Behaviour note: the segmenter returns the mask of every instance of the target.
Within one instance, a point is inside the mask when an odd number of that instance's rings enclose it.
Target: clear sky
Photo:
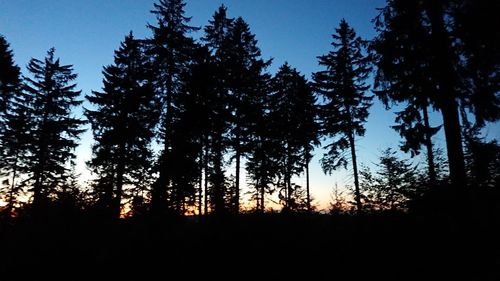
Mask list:
[[[4,35],[14,51],[16,61],[24,72],[27,63],[31,57],[42,58],[50,47],[56,47],[56,55],[61,58],[62,63],[73,64],[76,72],[79,76],[77,82],[84,95],[102,87],[101,67],[112,63],[114,51],[131,29],[138,38],[150,36],[150,32],[146,27],[146,23],[155,23],[154,17],[149,13],[155,1],[150,0],[0,0],[0,34]],[[228,7],[229,16],[233,17],[242,16],[249,24],[258,41],[264,58],[273,58],[273,64],[269,69],[269,73],[274,73],[278,67],[286,61],[309,78],[312,72],[319,70],[316,57],[330,51],[331,35],[342,18],[346,19],[359,35],[367,39],[372,38],[375,34],[371,20],[378,14],[376,9],[384,6],[385,0],[187,0],[186,15],[192,17],[192,25],[201,27],[207,24],[215,10],[223,3]],[[358,141],[357,149],[361,163],[369,164],[375,161],[381,149],[391,146],[395,148],[400,140],[398,135],[388,127],[393,123],[394,115],[376,102],[370,112],[366,135]],[[311,186],[313,195],[321,206],[325,206],[330,199],[331,188],[337,183],[341,187],[352,182],[352,178],[349,173],[342,171],[329,176],[323,174],[318,162],[322,152],[319,148],[311,164]],[[87,132],[82,137],[82,143],[78,149],[78,169],[84,179],[90,176],[83,163],[90,158],[91,133]],[[487,137],[499,139],[500,133],[497,126],[489,126],[486,131]],[[441,146],[444,139],[442,132],[435,137],[435,141]],[[438,114],[433,114],[433,124],[441,124],[441,119]],[[296,180],[298,184],[305,185],[305,178],[301,177]]]

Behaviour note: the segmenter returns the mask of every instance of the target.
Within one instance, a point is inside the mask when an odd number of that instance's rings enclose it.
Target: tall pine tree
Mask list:
[[[121,44],[119,49],[115,51],[114,64],[104,67],[103,73],[104,77],[102,92],[93,91],[91,95],[85,97],[96,109],[86,109],[85,114],[91,124],[95,142],[92,147],[93,156],[89,163],[89,167],[98,175],[97,182],[102,182],[109,177],[112,181],[99,187],[112,190],[102,190],[104,196],[100,197],[105,206],[112,208],[115,217],[119,217],[125,185],[139,186],[144,179],[135,177],[140,173],[149,171],[153,156],[150,145],[153,137],[159,111],[148,65],[148,60],[143,51],[143,42],[134,38],[131,31]]]
[[[231,48],[229,52],[229,103],[232,110],[232,124],[229,132],[230,146],[234,152],[235,166],[235,172],[234,201],[232,205],[235,212],[239,212],[240,190],[240,175],[241,159],[246,156],[249,150],[249,143],[253,134],[253,130],[256,120],[260,118],[259,114],[259,110],[255,110],[258,106],[262,95],[265,95],[267,81],[271,78],[264,71],[270,65],[271,60],[264,61],[261,57],[261,52],[257,45],[257,41],[254,34],[252,34],[248,25],[240,16],[235,21],[230,33],[229,38]]]
[[[227,17],[227,9],[223,4],[214,14],[208,25],[204,29],[205,33],[202,40],[210,53],[212,62],[210,68],[211,83],[210,88],[213,95],[211,99],[207,99],[207,106],[209,106],[207,114],[210,129],[206,133],[204,149],[205,197],[205,214],[207,213],[209,204],[208,197],[213,211],[217,214],[223,213],[227,210],[225,199],[227,193],[225,185],[226,179],[224,165],[224,155],[227,150],[227,133],[229,128],[230,112],[228,105],[228,81],[230,72],[228,69],[228,53],[230,49],[229,44],[229,36],[234,20]],[[211,185],[210,192],[208,188],[209,181]]]
[[[183,0],[162,0],[154,4],[154,10],[150,11],[156,16],[157,25],[148,25],[153,34],[152,38],[149,39],[149,54],[151,57],[156,71],[155,76],[155,88],[163,106],[159,137],[163,143],[163,150],[159,160],[159,177],[153,186],[152,195],[152,212],[160,212],[167,207],[169,190],[171,189],[171,179],[172,175],[170,171],[174,163],[166,156],[170,154],[171,147],[173,124],[176,107],[175,101],[175,97],[182,94],[182,90],[181,75],[187,68],[192,59],[193,52],[197,47],[193,39],[188,34],[199,29],[188,25],[191,18],[185,16],[184,8],[185,4]]]
[[[377,67],[377,73],[375,79],[375,92],[388,109],[394,103],[405,103],[406,107],[398,113],[396,119],[397,125],[392,127],[405,139],[400,149],[406,152],[411,152],[412,156],[418,154],[423,144],[426,148],[428,175],[431,184],[436,184],[436,169],[434,161],[434,152],[431,138],[440,128],[430,126],[428,110],[429,111],[433,105],[432,101],[434,93],[430,65],[426,60],[431,53],[428,45],[421,43],[428,41],[429,27],[414,23],[419,22],[421,12],[418,8],[418,1],[412,0],[408,1],[396,1],[382,11],[375,21],[376,29],[381,33],[373,40],[372,48],[375,52],[375,63]],[[406,58],[398,62],[397,67],[393,67],[393,57],[379,54],[397,54]],[[405,32],[400,33],[388,32],[389,30],[406,28]],[[398,81],[396,84],[388,81]]]
[[[453,27],[452,34],[455,38],[454,43],[458,43],[458,50],[463,60],[461,60],[463,65],[461,76],[465,78],[464,83],[468,86],[465,90],[465,97],[461,100],[461,105],[471,111],[475,118],[474,127],[481,128],[485,125],[485,122],[497,122],[500,118],[500,75],[498,75],[500,68],[500,31],[497,27],[500,23],[500,17],[497,16],[500,12],[500,4],[498,1],[478,0],[453,0],[449,14],[453,17]]]
[[[27,68],[32,76],[26,78],[24,89],[29,96],[31,113],[31,140],[28,147],[30,154],[26,167],[28,174],[27,182],[32,186],[33,194],[33,206],[35,211],[43,210],[49,199],[61,185],[65,184],[67,180],[71,175],[70,163],[76,156],[73,149],[77,148],[79,135],[84,131],[81,127],[86,122],[73,116],[72,109],[83,103],[78,98],[81,92],[76,90],[77,85],[73,82],[77,77],[71,65],[62,65],[54,55],[55,49],[51,48],[44,60],[31,59]]]
[[[370,87],[364,83],[372,69],[369,66],[369,58],[365,53],[366,42],[356,35],[355,31],[348,25],[346,21],[342,20],[334,35],[332,44],[334,50],[325,55],[319,57],[319,64],[327,68],[325,70],[317,72],[313,75],[316,91],[324,97],[326,103],[321,106],[321,112],[322,134],[336,139],[324,147],[328,150],[322,159],[322,167],[325,172],[331,172],[341,166],[347,167],[348,159],[343,153],[350,148],[354,179],[356,204],[358,211],[362,209],[359,186],[357,161],[355,145],[355,136],[364,136],[365,130],[363,126],[368,116],[368,110],[371,105],[372,98],[365,93]]]
[[[471,23],[470,16],[478,13],[478,9],[490,12],[498,9],[498,5],[483,0],[472,5],[470,1],[429,1],[415,0],[411,1],[391,0],[382,12],[378,41],[383,44],[396,37],[417,39],[415,34],[417,30],[421,32],[418,36],[419,41],[411,45],[420,46],[417,52],[408,51],[394,52],[389,49],[382,49],[378,51],[379,58],[388,63],[378,66],[383,72],[402,72],[401,62],[413,60],[415,65],[427,67],[425,76],[419,81],[419,85],[430,84],[429,93],[429,103],[441,112],[446,140],[450,178],[452,184],[460,189],[466,185],[461,130],[459,116],[459,104],[466,105],[475,113],[478,124],[488,121],[498,120],[498,77],[494,73],[498,73],[498,54],[495,47],[498,32],[491,30],[489,24],[495,22],[496,16],[485,17],[481,14],[479,21]],[[402,82],[401,77],[389,77],[379,79],[386,85],[396,85]],[[404,25],[395,23],[406,14],[412,15],[411,21]],[[405,85],[404,90],[410,90]],[[486,29],[476,28],[480,26]]]
[[[15,96],[19,89],[21,81],[20,71],[19,67],[15,64],[12,51],[9,44],[5,38],[1,34],[0,36],[0,101],[0,120],[3,120],[3,116],[7,110],[10,102],[13,96]]]
[[[287,63],[280,67],[272,81],[271,86],[272,91],[269,103],[270,116],[269,120],[277,142],[275,150],[277,155],[279,155],[278,164],[280,172],[280,177],[283,181],[284,186],[282,194],[285,204],[285,208],[293,208],[292,187],[292,177],[300,174],[308,165],[310,154],[311,138],[314,138],[314,130],[316,129],[314,104],[315,99],[305,77]],[[310,197],[309,186],[307,186],[307,196],[308,208],[310,208]]]
[[[29,109],[27,106],[27,97],[21,90],[21,75],[19,67],[15,64],[12,51],[4,37],[0,35],[0,177],[4,178],[0,190],[0,199],[7,203],[6,216],[12,215],[17,198],[20,194],[21,186],[19,183],[19,176],[23,171],[27,155],[27,144],[30,140]]]

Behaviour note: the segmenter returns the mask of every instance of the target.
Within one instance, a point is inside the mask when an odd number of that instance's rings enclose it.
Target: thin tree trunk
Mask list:
[[[33,202],[33,207],[38,214],[41,207],[43,197],[42,188],[42,178],[43,170],[45,162],[45,135],[46,137],[45,130],[45,126],[47,115],[48,114],[44,114],[44,120],[42,126],[41,141],[39,149],[38,157],[38,162],[36,166],[35,175],[34,191]]]
[[[202,209],[203,189],[203,173],[204,159],[203,150],[203,146],[201,146],[199,156],[200,163],[199,168],[199,179],[198,198],[198,216],[201,217],[202,215]]]
[[[204,164],[204,215],[208,215],[208,173],[209,175],[208,169],[208,165],[209,151],[208,147],[209,146],[205,147]]]
[[[261,191],[260,204],[260,209],[263,214],[265,211],[265,186],[261,181],[261,185],[260,187]]]
[[[159,172],[159,176],[155,184],[154,184],[151,201],[152,209],[154,213],[162,212],[167,203],[167,192],[170,181],[168,173],[169,166],[167,156],[169,154],[171,142],[170,141],[170,134],[172,119],[172,97],[173,71],[171,66],[173,60],[171,50],[167,54],[167,63],[169,67],[167,67],[166,72],[160,79],[167,82],[162,87],[167,91],[163,93],[165,96],[165,104],[166,108],[164,130],[165,129],[163,156],[160,162]]]
[[[15,159],[14,167],[12,175],[12,182],[10,188],[9,200],[8,204],[8,208],[9,218],[12,214],[12,213],[14,202],[14,195],[15,183],[17,172],[17,154],[16,156],[16,161]]]
[[[355,146],[355,141],[352,131],[348,136],[350,148],[351,148],[351,153],[353,169],[354,178],[355,192],[355,197],[357,210],[358,214],[362,212],[362,207],[360,191],[358,177],[358,173],[357,160]]]
[[[239,107],[241,104],[241,100],[240,102],[241,96],[240,91],[236,90],[236,99],[237,101],[235,113],[235,140],[234,147],[236,155],[235,156],[236,160],[235,175],[235,192],[234,196],[235,196],[234,200],[235,206],[234,204],[235,213],[238,214],[239,212],[239,208],[240,176],[240,172],[241,150],[241,143],[240,120]]]
[[[305,164],[306,182],[307,201],[307,209],[310,213],[311,209],[311,205],[310,192],[309,171],[309,161],[310,161],[309,157],[309,153],[308,149],[305,149],[305,154],[306,152],[305,159]]]
[[[433,147],[432,140],[432,136],[430,130],[429,119],[428,115],[427,106],[423,106],[422,108],[423,112],[425,131],[426,129],[425,136],[425,143],[427,151],[428,171],[430,183],[433,186],[437,185],[436,184],[436,173],[434,159]]]
[[[291,200],[291,176],[291,168],[290,161],[291,157],[290,152],[290,147],[288,143],[287,146],[287,153],[285,177],[285,184],[287,191],[287,206],[289,210],[291,208],[290,204]]]
[[[121,143],[120,145],[119,152],[119,157],[117,165],[116,176],[116,192],[114,200],[113,212],[113,216],[118,219],[120,218],[121,212],[121,203],[123,188],[123,184],[125,169],[125,164],[124,155],[126,150],[125,149],[125,144]]]
[[[214,145],[215,149],[214,172],[213,197],[214,213],[217,215],[221,215],[225,212],[224,195],[224,174],[222,168],[222,162],[223,160],[221,139],[216,140]],[[219,135],[221,138],[222,134]]]
[[[237,215],[239,213],[239,209],[240,187],[240,168],[241,154],[241,150],[238,144],[238,148],[236,152],[236,157],[235,186],[235,192],[234,205],[235,203],[234,210]],[[237,140],[239,144],[239,136]]]

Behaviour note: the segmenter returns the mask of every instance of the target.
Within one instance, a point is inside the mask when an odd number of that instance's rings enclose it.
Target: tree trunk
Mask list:
[[[166,91],[162,93],[165,97],[165,120],[163,126],[165,131],[164,134],[164,143],[163,156],[160,162],[159,172],[159,176],[153,187],[151,202],[153,213],[162,213],[167,203],[167,192],[170,181],[170,177],[168,173],[169,166],[167,156],[169,153],[171,145],[170,134],[173,116],[172,111],[173,80],[172,57],[172,53],[170,50],[167,54],[167,62],[168,66],[165,74],[159,79],[166,82],[162,87]]]
[[[237,215],[239,212],[239,203],[240,193],[240,168],[241,154],[241,150],[238,144],[238,148],[236,152],[236,157],[235,186],[234,210]],[[237,141],[239,142],[239,136]]]
[[[306,152],[305,159],[305,164],[306,182],[307,201],[307,209],[310,213],[311,209],[311,205],[310,192],[309,171],[309,161],[310,161],[309,157],[309,153],[308,149],[305,149],[305,154]]]
[[[125,170],[125,162],[124,155],[126,150],[125,149],[125,144],[121,143],[119,149],[119,155],[116,172],[116,190],[113,207],[113,216],[117,219],[119,219],[121,214],[121,203],[123,188],[123,182]]]
[[[356,155],[355,146],[355,141],[352,131],[348,136],[350,148],[351,148],[351,153],[353,169],[354,178],[355,192],[355,197],[357,210],[358,214],[362,212],[362,207],[360,191],[358,177],[357,159]]]
[[[292,207],[290,206],[291,200],[291,192],[291,169],[290,158],[291,160],[290,146],[291,145],[287,144],[287,153],[285,177],[285,184],[287,191],[287,206],[289,210]]]
[[[263,214],[265,211],[265,185],[261,182],[260,188],[261,190],[260,205],[260,209]]]
[[[436,184],[436,170],[435,168],[434,157],[432,139],[432,135],[430,131],[429,119],[428,115],[427,106],[423,106],[422,109],[423,113],[425,130],[426,130],[425,135],[425,143],[427,151],[428,170],[428,174],[431,186],[435,186]]]
[[[45,163],[46,143],[45,145],[46,134],[45,129],[48,116],[47,112],[44,113],[42,127],[41,125],[42,130],[40,136],[41,139],[39,145],[39,152],[37,156],[38,164],[37,162],[35,173],[34,193],[33,200],[33,208],[38,214],[42,206],[42,202],[40,201],[45,201],[43,197],[44,195],[42,191],[42,176]]]
[[[208,146],[205,147],[204,164],[204,215],[208,215],[208,173],[208,167],[209,151]]]
[[[214,210],[213,210],[216,215],[221,215],[225,212],[224,195],[224,172],[222,169],[223,156],[222,153],[222,141],[222,139],[215,140],[214,146],[215,150],[214,169],[213,192],[213,202]],[[220,138],[222,138],[222,134],[219,134]]]
[[[203,144],[200,148],[199,155],[199,162],[200,160],[199,169],[199,179],[198,198],[198,216],[201,217],[202,215],[202,210],[203,190],[203,169],[204,165]]]
[[[436,70],[437,82],[439,87],[437,95],[438,97],[438,105],[442,113],[446,142],[451,182],[453,186],[460,189],[464,188],[466,184],[464,161],[461,133],[455,89],[455,84],[458,78],[453,66],[452,47],[444,19],[444,8],[441,1],[425,1],[425,7],[431,23],[432,45],[435,51],[433,63]]]
[[[14,163],[14,167],[12,175],[12,182],[10,188],[9,200],[8,205],[8,212],[9,218],[12,214],[12,213],[14,202],[14,195],[15,183],[17,172],[17,156],[16,154],[16,159]]]
[[[458,119],[458,114],[456,106],[456,102],[454,99],[449,101],[451,106],[441,109],[443,117],[446,141],[451,183],[454,187],[460,188],[464,187],[466,179],[465,174],[464,160],[461,137],[459,120]]]

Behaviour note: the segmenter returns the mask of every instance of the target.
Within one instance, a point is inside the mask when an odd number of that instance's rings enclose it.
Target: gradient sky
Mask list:
[[[25,67],[31,57],[42,58],[50,47],[56,47],[56,55],[61,58],[62,63],[74,65],[75,72],[79,75],[77,82],[84,95],[102,87],[102,66],[112,64],[114,51],[131,29],[137,38],[150,36],[150,32],[146,27],[146,23],[155,24],[155,19],[149,12],[153,6],[154,0],[0,0],[0,34],[4,35],[14,51],[16,61],[25,74]],[[372,38],[375,34],[371,20],[378,14],[376,9],[384,6],[385,0],[187,0],[186,15],[192,17],[192,25],[201,27],[207,24],[215,10],[222,4],[227,5],[229,17],[242,16],[249,24],[258,41],[264,58],[273,58],[273,64],[268,71],[274,74],[278,67],[286,61],[309,78],[312,72],[319,70],[316,57],[330,51],[331,35],[342,18],[346,19],[359,35],[366,39]],[[377,100],[370,111],[366,135],[358,141],[357,150],[361,162],[369,165],[374,162],[382,149],[399,145],[399,136],[388,127],[393,123],[394,115],[384,109]],[[311,187],[313,195],[321,207],[327,206],[332,188],[336,184],[341,187],[352,183],[352,176],[346,171],[337,172],[330,176],[323,174],[318,162],[322,152],[319,148],[311,164]],[[82,175],[82,179],[89,179],[90,173],[86,170],[84,162],[90,158],[91,133],[87,132],[82,137],[82,143],[78,149],[78,170]],[[489,138],[500,138],[499,125],[488,127],[485,131]],[[441,131],[434,139],[438,146],[443,146],[444,137]],[[435,112],[432,116],[432,124],[441,124],[441,118]],[[305,185],[305,177],[300,177],[295,181],[301,185]],[[201,33],[197,33],[193,37],[199,37]]]

